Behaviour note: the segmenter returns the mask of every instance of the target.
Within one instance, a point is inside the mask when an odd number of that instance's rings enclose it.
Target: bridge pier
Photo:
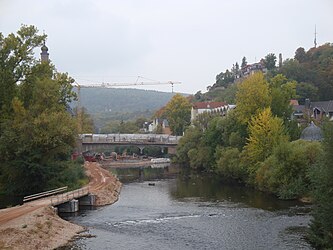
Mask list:
[[[96,205],[96,196],[92,194],[88,194],[87,196],[82,196],[84,197],[79,198],[79,205],[82,206],[92,206]]]
[[[143,151],[145,147],[143,146],[136,146],[140,149],[140,153],[142,156],[143,152]]]
[[[72,200],[71,200],[65,203],[58,205],[58,211],[61,212],[68,213],[77,212],[79,209],[79,201],[75,199],[74,199]]]

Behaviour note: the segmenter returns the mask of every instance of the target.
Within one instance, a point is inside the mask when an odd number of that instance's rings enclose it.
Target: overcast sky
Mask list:
[[[21,24],[35,25],[41,33],[45,30],[51,60],[60,72],[67,72],[81,84],[107,82],[135,83],[137,75],[162,82],[179,81],[183,83],[175,86],[175,92],[195,93],[199,90],[205,92],[207,86],[214,84],[216,75],[230,68],[236,61],[241,63],[242,56],[246,56],[248,63],[258,61],[269,53],[282,54],[284,59],[293,57],[297,47],[303,47],[307,50],[313,46],[315,24],[317,28],[317,44],[333,42],[333,0],[180,0],[33,0],[0,0],[0,31],[6,35],[19,29]],[[168,85],[140,87],[147,89],[153,89],[170,92],[172,88]]]

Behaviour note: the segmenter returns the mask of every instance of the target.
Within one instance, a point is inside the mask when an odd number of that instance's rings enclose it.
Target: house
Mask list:
[[[299,123],[303,123],[303,121],[305,118],[304,113],[305,105],[299,105],[298,100],[293,99],[289,101],[292,108],[291,120],[297,120],[298,122]]]
[[[311,102],[310,105],[310,107],[312,111],[313,118],[319,121],[320,121],[325,117],[327,117],[331,122],[333,119],[333,101],[331,100],[329,101],[315,102]]]
[[[264,64],[264,60],[262,59],[261,58],[260,62],[246,65],[247,66],[242,67],[241,71],[242,75],[242,77],[246,77],[251,75],[255,73],[260,71],[261,72],[266,73],[267,71],[267,69]]]
[[[305,123],[312,118],[320,122],[323,118],[327,118],[331,121],[333,121],[333,100],[327,101],[312,102],[308,99],[305,100],[305,105],[298,105],[298,101],[297,103],[296,100],[291,100],[290,104],[292,105],[293,111],[292,115],[292,119],[296,119],[299,123]]]
[[[195,102],[197,103],[193,103],[191,111],[191,122],[193,122],[199,114],[201,114],[205,112],[215,112],[221,114],[222,116],[225,115],[230,108],[228,104],[224,102]]]
[[[155,118],[149,125],[148,130],[148,132],[153,133],[155,133],[160,125],[161,130],[162,134],[167,134],[171,135],[172,134],[170,129],[168,120],[166,119],[159,118]]]

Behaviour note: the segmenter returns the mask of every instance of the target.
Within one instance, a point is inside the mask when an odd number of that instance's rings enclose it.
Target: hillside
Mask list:
[[[82,107],[86,108],[88,113],[92,115],[96,128],[101,128],[105,124],[111,120],[133,120],[139,117],[143,117],[150,118],[156,110],[165,105],[172,97],[175,93],[166,92],[162,92],[151,90],[132,89],[124,88],[111,88],[107,89],[95,88],[81,88],[81,103]],[[77,105],[75,102],[73,106]]]
[[[119,112],[123,113],[137,111],[141,112],[148,110],[155,110],[166,104],[170,99],[173,95],[173,93],[161,92],[150,90],[130,89],[120,88],[122,89],[116,88],[103,89],[99,88],[81,88],[81,105],[87,109],[90,114],[93,114],[97,112]]]
[[[327,43],[315,48],[311,48],[307,51],[301,47],[296,50],[294,58],[288,58],[282,62],[282,55],[278,62],[276,54],[270,53],[268,54],[258,62],[248,64],[244,56],[242,60],[241,67],[237,62],[230,68],[216,75],[216,82],[211,86],[207,87],[208,91],[205,93],[198,92],[194,95],[195,101],[225,101],[229,103],[235,103],[235,97],[237,89],[237,84],[248,76],[256,71],[261,71],[265,73],[267,80],[279,74],[283,74],[289,81],[296,80],[296,92],[299,103],[303,104],[308,97],[312,101],[324,101],[333,100],[333,43]]]

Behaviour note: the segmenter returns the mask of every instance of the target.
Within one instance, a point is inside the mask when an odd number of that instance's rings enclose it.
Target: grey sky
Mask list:
[[[181,81],[182,85],[175,85],[175,91],[180,92],[194,93],[199,90],[206,91],[206,87],[213,84],[217,74],[232,66],[236,61],[241,62],[242,57],[246,56],[249,63],[257,61],[269,53],[283,54],[283,58],[293,57],[295,50],[303,46],[306,50],[313,46],[315,23],[317,27],[317,44],[333,42],[333,0],[327,0],[201,0],[50,0],[0,0],[0,32],[7,34],[18,30],[21,24],[32,24],[48,35],[47,45],[49,48],[50,58],[60,72],[67,72],[81,84],[99,82],[135,82],[135,76],[142,76],[160,81]],[[162,91],[171,91],[171,87],[166,85],[140,87],[147,89],[154,89]]]

